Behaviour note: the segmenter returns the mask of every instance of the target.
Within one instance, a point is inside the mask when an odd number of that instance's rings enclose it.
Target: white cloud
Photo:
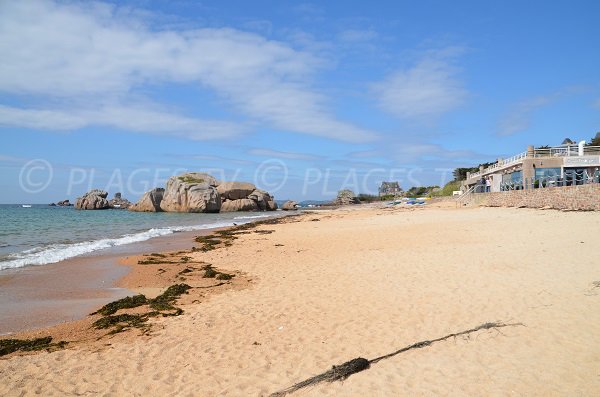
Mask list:
[[[19,127],[44,130],[70,131],[92,125],[103,125],[135,132],[140,132],[154,134],[167,134],[195,140],[204,140],[216,137],[227,138],[240,134],[243,130],[243,126],[233,123],[221,121],[207,121],[178,115],[173,113],[142,107],[107,106],[96,109],[79,109],[69,112],[57,110],[22,109],[0,105],[0,126]]]
[[[249,154],[256,156],[274,158],[272,157],[293,160],[316,160],[322,157],[310,154],[293,152],[281,151],[274,150],[261,148],[256,148],[248,151],[248,155]]]
[[[373,91],[376,96],[380,108],[385,111],[404,119],[425,119],[438,116],[460,106],[464,103],[467,93],[457,76],[458,70],[452,63],[452,57],[457,51],[453,49],[448,49],[437,53],[431,52],[412,67],[407,69],[398,70],[382,81],[373,85]]]
[[[234,106],[237,111],[252,119],[283,130],[349,141],[365,141],[373,137],[373,133],[335,118],[327,108],[328,99],[312,87],[313,74],[322,66],[321,60],[307,52],[297,51],[284,43],[267,40],[258,35],[230,29],[202,29],[178,31],[173,30],[153,31],[144,23],[143,14],[100,3],[73,3],[59,4],[49,1],[0,2],[0,53],[4,56],[0,66],[0,92],[42,100],[49,99],[63,109],[26,109],[39,117],[43,111],[54,112],[44,126],[49,129],[73,129],[93,122],[129,128],[138,131],[154,128],[151,132],[176,133],[182,124],[184,129],[207,127],[210,131],[204,133],[203,138],[219,138],[220,122],[192,119],[179,115],[167,116],[164,111],[131,109],[131,97],[149,87],[173,83],[192,84],[212,90]],[[79,109],[82,103],[103,109],[92,117],[84,110]],[[120,111],[101,105],[106,102],[117,103],[129,109]],[[15,109],[16,114],[4,116],[12,123],[22,119],[23,114]],[[154,127],[155,123],[146,121],[144,117],[163,125],[173,122],[172,128]],[[25,122],[23,126],[35,129],[35,122]],[[70,116],[65,119],[59,110]],[[10,112],[8,105],[3,112]]]

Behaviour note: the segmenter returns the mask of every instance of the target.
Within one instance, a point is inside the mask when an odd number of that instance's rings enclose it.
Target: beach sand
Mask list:
[[[357,208],[306,214],[282,224],[258,226],[274,232],[241,234],[230,247],[189,254],[196,261],[203,261],[236,274],[237,287],[224,289],[195,302],[182,298],[183,316],[154,319],[151,335],[137,336],[138,330],[93,342],[74,344],[62,351],[13,356],[0,360],[0,395],[50,395],[267,396],[356,357],[376,358],[417,342],[441,337],[495,321],[520,325],[481,331],[414,349],[378,362],[342,382],[326,383],[296,391],[295,396],[508,396],[597,396],[600,389],[600,282],[600,213],[568,212],[494,208],[455,209],[432,205],[428,208],[401,209]],[[134,290],[150,283],[134,277],[122,280],[124,287]]]

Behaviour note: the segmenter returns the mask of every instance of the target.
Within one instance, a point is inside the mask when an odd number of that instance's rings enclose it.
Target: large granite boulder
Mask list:
[[[260,209],[256,201],[248,198],[243,199],[231,200],[224,201],[221,206],[221,212],[249,211],[256,211]]]
[[[163,211],[170,212],[199,212],[197,213],[219,212],[221,205],[221,200],[219,192],[217,190],[218,183],[216,179],[208,174],[192,172],[177,176],[169,177],[160,207]]]
[[[76,199],[75,208],[85,210],[92,210],[107,209],[111,207],[107,199],[108,194],[106,191],[95,189],[88,192],[83,196]]]
[[[248,195],[248,198],[256,202],[259,210],[264,211],[271,211],[277,209],[277,205],[274,200],[273,196],[272,196],[267,192],[259,189],[255,189],[252,193]]]
[[[120,192],[115,193],[115,194],[113,199],[109,200],[109,204],[111,208],[121,209],[125,209],[129,208],[132,204],[129,200],[122,198],[122,196]]]
[[[344,189],[346,190],[340,190],[336,198],[333,202],[333,204],[337,205],[341,205],[360,204],[360,201],[356,195],[350,190],[348,189]]]
[[[236,200],[246,198],[254,191],[257,189],[254,184],[243,182],[223,182],[218,185],[217,190],[221,196],[222,200]]]
[[[162,210],[160,206],[164,194],[165,188],[156,188],[147,192],[142,196],[138,202],[132,205],[128,208],[130,211],[141,212],[161,212]]]
[[[298,209],[298,205],[295,201],[289,200],[282,205],[282,210],[287,211],[292,210],[296,210]]]

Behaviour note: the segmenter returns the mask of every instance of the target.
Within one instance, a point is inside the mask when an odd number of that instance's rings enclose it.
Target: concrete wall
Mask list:
[[[474,204],[493,207],[508,207],[547,208],[573,210],[593,210],[600,211],[600,183],[575,186],[555,187],[535,189],[475,194],[473,201]]]

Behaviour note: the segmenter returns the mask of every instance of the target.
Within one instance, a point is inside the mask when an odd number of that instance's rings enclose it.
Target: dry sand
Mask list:
[[[302,216],[301,222],[259,227],[274,233],[241,235],[232,246],[190,256],[245,276],[250,286],[227,290],[196,303],[185,303],[183,316],[155,320],[153,336],[118,338],[93,344],[80,344],[61,351],[0,359],[0,395],[66,395],[249,396],[268,395],[358,356],[371,359],[419,341],[440,337],[495,320],[525,325],[483,331],[412,350],[380,362],[342,382],[323,384],[296,392],[296,396],[506,396],[598,396],[600,388],[600,284],[600,213],[587,213],[487,208],[465,209],[429,208],[412,210],[390,209],[343,210]]]

